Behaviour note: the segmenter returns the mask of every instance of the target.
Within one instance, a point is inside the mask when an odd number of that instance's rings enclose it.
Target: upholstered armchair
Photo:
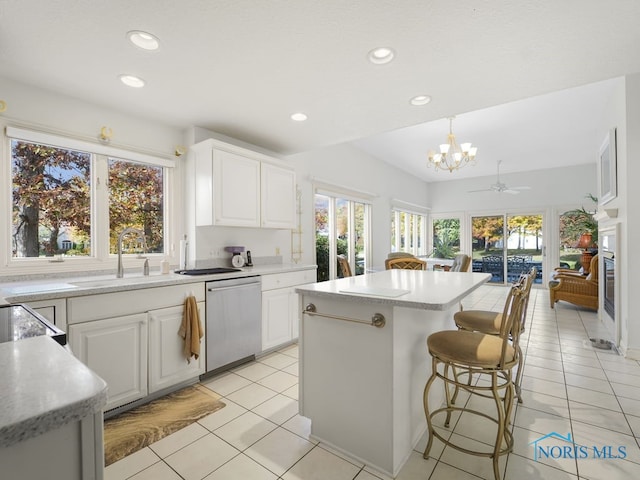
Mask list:
[[[465,254],[460,253],[455,256],[453,263],[451,266],[450,271],[455,272],[467,272],[471,264],[471,257]]]
[[[549,283],[549,287],[550,307],[554,308],[555,303],[560,300],[565,301],[594,310],[598,310],[598,260],[599,256],[595,255],[591,260],[590,267],[590,273],[586,277],[575,271],[565,269],[557,268],[554,277]]]

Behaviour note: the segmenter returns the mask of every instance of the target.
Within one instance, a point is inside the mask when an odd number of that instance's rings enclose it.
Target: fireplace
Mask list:
[[[599,233],[600,247],[599,251],[601,260],[600,265],[601,274],[600,279],[600,293],[602,300],[602,312],[601,319],[610,331],[616,340],[619,340],[619,328],[616,321],[616,296],[619,296],[619,288],[616,268],[618,247],[617,242],[619,226],[617,225],[601,229]]]
[[[614,255],[605,253],[604,258],[604,274],[603,303],[604,309],[613,321],[615,322],[615,260]]]

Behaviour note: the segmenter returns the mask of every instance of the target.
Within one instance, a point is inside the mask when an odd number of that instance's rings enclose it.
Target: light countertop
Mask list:
[[[278,263],[258,266],[241,268],[239,272],[235,272],[220,274],[188,276],[174,273],[164,274],[153,272],[148,276],[144,276],[139,273],[126,274],[122,279],[115,278],[115,271],[112,275],[54,278],[43,278],[35,280],[7,283],[0,283],[0,304],[15,303],[55,299],[139,289],[158,287],[181,284],[196,283],[257,275],[264,275],[284,273],[315,268],[315,265]]]
[[[9,446],[63,426],[74,421],[78,421],[87,416],[101,411],[107,400],[107,386],[105,382],[64,348],[47,336],[39,336],[0,344],[0,406],[0,448]]]
[[[432,310],[446,310],[453,306],[466,296],[491,278],[490,274],[482,273],[427,271],[392,269],[369,274],[297,287],[295,292],[329,298],[344,299],[359,302],[367,302],[388,304],[394,306]]]

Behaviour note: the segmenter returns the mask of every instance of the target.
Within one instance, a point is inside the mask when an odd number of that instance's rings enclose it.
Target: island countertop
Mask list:
[[[301,286],[296,288],[297,293],[314,295],[320,297],[348,299],[357,302],[380,303],[394,306],[442,311],[447,310],[458,303],[463,298],[489,280],[492,275],[485,273],[453,272],[392,269],[374,273]]]
[[[0,384],[2,388],[0,399],[2,406],[0,410],[0,448],[7,447],[57,428],[100,411],[106,402],[107,394],[106,383],[54,340],[46,336],[39,336],[0,344]]]

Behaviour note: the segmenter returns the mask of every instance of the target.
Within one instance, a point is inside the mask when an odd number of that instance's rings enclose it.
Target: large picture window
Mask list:
[[[11,192],[12,197],[10,258],[14,259],[51,257],[57,255],[80,258],[106,258],[117,251],[116,241],[119,233],[128,227],[138,228],[145,233],[146,253],[165,253],[165,201],[166,169],[162,164],[152,164],[124,158],[116,158],[91,150],[91,145],[85,143],[86,149],[76,148],[79,143],[69,139],[69,146],[63,138],[48,136],[47,142],[10,138]],[[141,245],[124,245],[124,253],[141,253]],[[109,228],[98,228],[99,223],[104,224],[108,221]]]

